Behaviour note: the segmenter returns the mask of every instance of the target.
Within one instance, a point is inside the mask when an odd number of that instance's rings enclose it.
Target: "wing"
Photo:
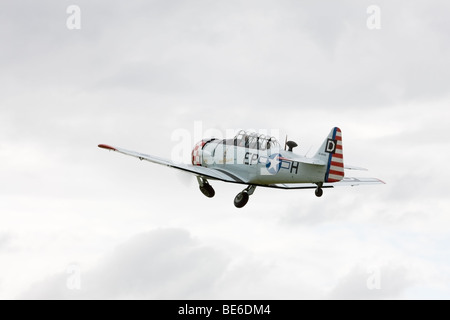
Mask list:
[[[246,181],[242,178],[235,175],[235,174],[223,169],[216,169],[190,165],[183,164],[179,164],[169,160],[158,157],[127,150],[120,148],[112,147],[108,145],[101,144],[97,147],[112,151],[113,151],[137,158],[143,160],[173,168],[188,172],[207,179],[211,179],[234,183],[246,184]]]
[[[382,184],[386,184],[382,180],[375,178],[362,178],[348,177],[344,177],[344,179],[338,182],[330,183],[323,183],[322,188],[331,188],[343,186],[352,186],[365,185]],[[310,189],[317,188],[317,185],[312,183],[300,183],[298,184],[274,184],[265,186],[265,187],[285,189]],[[263,186],[265,185],[260,185]]]

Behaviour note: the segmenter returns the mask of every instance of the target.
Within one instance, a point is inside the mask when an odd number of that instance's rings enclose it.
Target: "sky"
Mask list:
[[[176,1],[3,0],[0,5],[0,284],[0,299],[450,299],[450,208],[448,176],[443,167],[450,153],[448,137],[450,65],[450,4],[446,1],[255,1]],[[345,163],[370,168],[367,172],[346,171],[347,175],[377,177],[387,183],[382,185],[327,189],[320,199],[310,190],[277,190],[258,188],[245,208],[236,210],[232,201],[244,186],[211,181],[217,195],[210,200],[201,194],[194,176],[96,148],[101,142],[170,159],[177,155],[188,163],[190,148],[200,139],[212,134],[227,136],[243,128],[276,133],[282,142],[286,134],[299,144],[295,152],[312,156],[334,125],[342,128]]]

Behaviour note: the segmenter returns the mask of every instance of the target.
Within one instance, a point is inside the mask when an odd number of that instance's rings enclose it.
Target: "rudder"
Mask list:
[[[326,171],[324,179],[324,182],[336,182],[341,181],[344,177],[343,149],[342,138],[342,132],[338,127],[334,127],[331,131],[326,139],[314,157],[323,161],[326,163]]]

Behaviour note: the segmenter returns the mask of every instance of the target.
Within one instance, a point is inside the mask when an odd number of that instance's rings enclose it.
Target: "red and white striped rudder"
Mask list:
[[[330,152],[330,157],[327,168],[327,172],[325,178],[325,182],[336,182],[341,181],[344,177],[343,149],[342,138],[342,134],[340,128],[334,128],[333,137],[329,143],[330,151],[334,148],[334,152]],[[333,143],[336,146],[332,146]]]
[[[334,127],[331,131],[326,139],[314,157],[323,161],[326,165],[326,170],[324,178],[324,182],[336,182],[341,181],[344,177],[343,145],[342,140],[342,132],[338,127]]]

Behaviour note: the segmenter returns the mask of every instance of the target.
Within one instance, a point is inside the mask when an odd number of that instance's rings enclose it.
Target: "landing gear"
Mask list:
[[[247,203],[249,199],[249,194],[244,190],[236,196],[234,200],[234,204],[237,208],[241,208],[245,206]]]
[[[323,191],[322,189],[318,187],[318,188],[315,189],[315,194],[317,197],[321,197],[323,195]]]
[[[214,197],[215,193],[215,191],[211,185],[209,184],[207,180],[200,177],[197,177],[198,182],[200,191],[207,197],[210,198]]]
[[[212,186],[208,183],[203,186],[201,186],[199,187],[201,192],[207,197],[210,198],[214,197],[215,193],[215,191]]]
[[[245,206],[247,203],[249,199],[249,196],[253,194],[256,188],[256,186],[250,185],[236,196],[234,200],[234,204],[237,208],[241,208]]]
[[[322,184],[323,183],[319,183],[318,182],[317,187],[315,190],[315,194],[317,197],[321,197],[323,195]]]

